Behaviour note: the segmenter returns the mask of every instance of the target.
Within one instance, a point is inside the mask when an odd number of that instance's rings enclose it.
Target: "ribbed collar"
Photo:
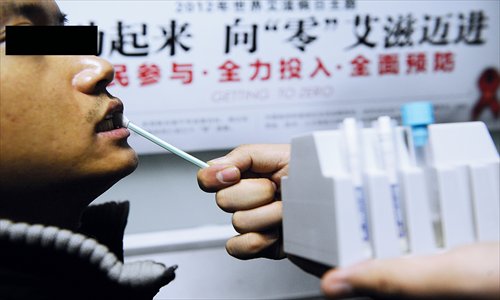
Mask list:
[[[85,234],[75,232],[65,229],[37,224],[18,223],[4,219],[0,219],[0,268],[7,266],[12,269],[18,266],[25,271],[32,268],[35,272],[41,268],[48,269],[39,253],[47,253],[54,262],[54,267],[65,272],[70,276],[84,265],[84,270],[90,270],[89,274],[96,274],[111,285],[133,290],[151,290],[153,296],[162,287],[174,279],[176,266],[167,268],[162,264],[151,261],[143,261],[124,263],[121,256],[124,249],[115,249],[118,254],[112,252],[110,248],[102,243],[101,239],[106,240],[111,246],[116,248],[117,241],[121,245],[128,212],[128,203],[114,203],[92,207],[82,219],[82,230]],[[65,266],[68,261],[75,261],[79,267]],[[91,230],[98,231],[92,235]],[[82,271],[78,271],[80,278]],[[106,228],[106,222],[110,224]],[[52,270],[44,270],[49,273]]]

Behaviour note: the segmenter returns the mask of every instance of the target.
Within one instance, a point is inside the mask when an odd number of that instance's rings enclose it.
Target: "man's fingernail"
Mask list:
[[[324,291],[327,296],[335,296],[337,297],[342,296],[346,296],[352,293],[352,288],[349,284],[341,282],[337,282],[332,284],[327,285],[324,287]]]
[[[239,170],[235,167],[231,166],[224,169],[216,173],[216,177],[219,182],[224,183],[231,183],[235,182],[240,179],[238,178],[240,177]]]

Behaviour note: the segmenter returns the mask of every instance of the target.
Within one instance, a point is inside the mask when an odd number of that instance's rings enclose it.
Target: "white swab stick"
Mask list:
[[[122,119],[123,126],[127,128],[158,145],[163,148],[175,154],[189,162],[201,168],[205,168],[209,166],[206,162],[204,162],[193,156],[187,153],[164,141],[134,124],[128,120],[124,115]]]

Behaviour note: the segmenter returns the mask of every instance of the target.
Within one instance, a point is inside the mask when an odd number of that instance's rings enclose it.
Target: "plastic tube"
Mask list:
[[[378,120],[374,122],[375,127],[377,131],[377,135],[380,148],[381,160],[383,167],[387,174],[391,190],[391,194],[396,224],[398,231],[398,237],[400,241],[402,251],[406,253],[409,249],[408,247],[407,232],[404,216],[403,204],[401,200],[397,176],[396,163],[396,148],[394,126],[392,119],[387,116],[378,117]]]
[[[346,143],[348,164],[354,186],[356,199],[361,219],[361,227],[363,239],[368,249],[370,249],[370,239],[366,199],[363,188],[362,182],[361,167],[362,169],[360,148],[359,125],[355,118],[346,118],[342,123],[341,128],[343,131]]]
[[[403,125],[408,126],[411,130],[412,139],[414,147],[414,156],[417,167],[422,168],[426,174],[430,194],[429,196],[432,213],[432,220],[434,229],[436,244],[439,247],[443,247],[443,233],[441,217],[441,209],[439,203],[437,190],[428,169],[429,162],[428,149],[428,131],[427,127],[435,122],[434,117],[433,105],[429,102],[412,102],[402,106],[401,111]]]

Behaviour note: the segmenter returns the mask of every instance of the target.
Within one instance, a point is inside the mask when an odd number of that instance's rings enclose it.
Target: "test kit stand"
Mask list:
[[[411,138],[411,128],[387,126],[387,120],[379,120],[379,125],[362,129],[354,120],[346,120],[339,130],[319,131],[294,138],[291,143],[291,153],[288,176],[282,178],[283,223],[283,235],[285,252],[331,266],[344,266],[369,258],[387,258],[410,254],[428,254],[459,245],[480,241],[500,241],[500,162],[498,153],[486,127],[483,122],[450,123],[429,125],[424,165],[418,161],[418,152]]]

